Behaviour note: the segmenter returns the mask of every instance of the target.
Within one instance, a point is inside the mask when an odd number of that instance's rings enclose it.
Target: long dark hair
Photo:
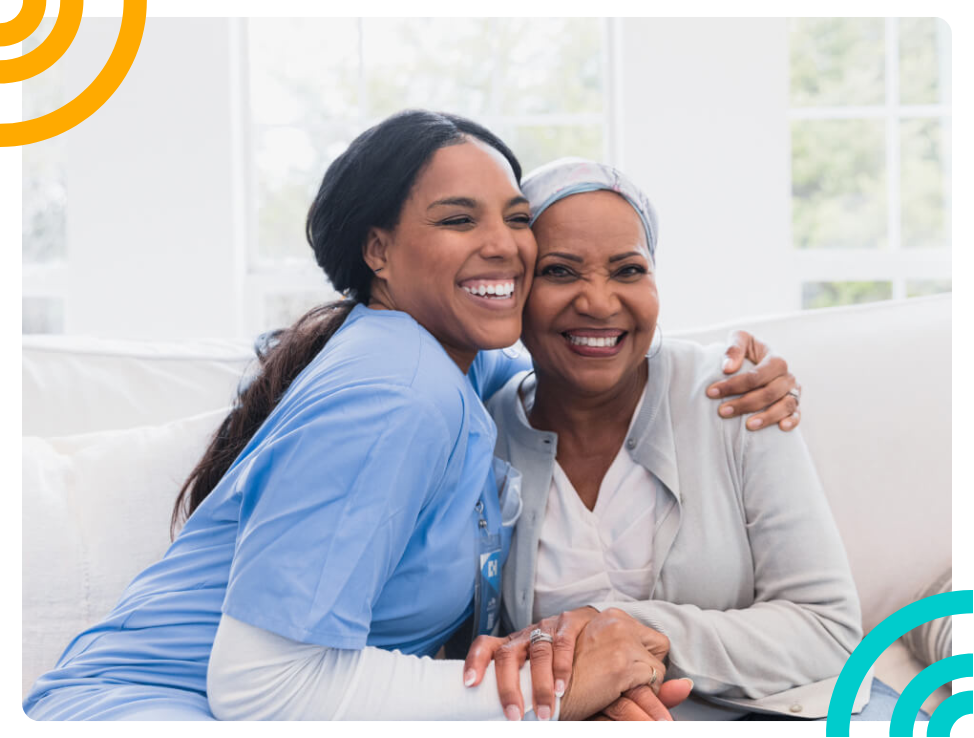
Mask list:
[[[522,169],[514,154],[498,137],[473,121],[454,115],[413,110],[396,114],[360,134],[328,168],[306,218],[306,236],[318,262],[334,288],[347,296],[344,300],[318,306],[299,318],[292,326],[262,336],[256,348],[258,367],[255,375],[240,387],[234,406],[214,436],[204,454],[180,490],[173,509],[170,533],[173,538],[179,524],[190,516],[215,487],[297,377],[341,326],[356,303],[369,302],[373,273],[363,259],[363,247],[370,228],[395,229],[404,204],[417,177],[437,150],[473,137],[495,148],[508,160],[519,183]]]

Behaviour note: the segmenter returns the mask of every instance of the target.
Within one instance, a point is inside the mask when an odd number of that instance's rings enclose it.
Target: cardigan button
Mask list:
[[[629,438],[626,443],[627,448],[631,450],[635,448],[636,444],[636,440],[633,438]]]
[[[794,704],[788,709],[793,713],[798,713],[802,711],[803,710],[803,706],[798,704]]]

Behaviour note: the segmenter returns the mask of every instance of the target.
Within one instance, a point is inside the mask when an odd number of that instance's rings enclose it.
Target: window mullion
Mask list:
[[[901,166],[900,156],[899,89],[899,27],[898,18],[885,18],[886,62],[886,147],[885,156],[887,176],[886,190],[887,194],[887,227],[888,249],[894,253],[901,248],[900,186]]]

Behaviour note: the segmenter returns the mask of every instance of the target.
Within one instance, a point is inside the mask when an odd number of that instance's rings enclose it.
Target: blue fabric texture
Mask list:
[[[131,583],[112,612],[69,644],[55,668],[39,678],[23,703],[29,717],[41,719],[202,719],[210,717],[206,700],[206,670],[221,612],[293,640],[340,648],[380,647],[431,656],[472,612],[476,562],[477,502],[483,499],[491,533],[500,533],[501,515],[491,470],[496,430],[477,393],[501,386],[528,361],[499,351],[481,354],[465,376],[430,333],[403,312],[373,310],[359,304],[314,361],[302,372],[215,489],[195,511],[161,561],[147,568]]]

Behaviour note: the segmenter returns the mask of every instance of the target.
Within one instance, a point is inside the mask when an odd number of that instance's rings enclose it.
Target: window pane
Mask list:
[[[802,18],[790,20],[790,39],[791,105],[798,106],[865,105],[883,104],[885,98],[884,77],[884,20],[880,18]]]
[[[354,135],[348,127],[323,125],[314,138],[305,127],[278,126],[256,130],[256,159],[258,174],[258,253],[261,258],[311,260],[311,250],[305,238],[304,229],[307,212],[328,164],[348,146]]]
[[[405,108],[422,108],[455,113],[481,119],[489,109],[488,99],[495,39],[490,32],[488,18],[369,18],[363,20],[363,47],[368,103],[368,116],[381,118]]]
[[[36,297],[24,297],[22,301],[22,334],[59,334],[64,332],[64,318],[63,301],[58,298]]]
[[[883,121],[841,120],[793,121],[791,130],[792,148],[792,211],[793,243],[799,248],[880,248],[886,246],[885,133]]]
[[[63,164],[63,139],[57,137],[22,147],[22,258],[24,263],[45,263],[64,258],[66,254],[66,197],[65,174]]]
[[[950,50],[950,30],[945,22],[937,18],[900,18],[899,26],[900,102],[904,104],[950,104],[949,78]]]
[[[254,123],[265,125],[301,125],[311,136],[324,125],[357,118],[359,111],[358,21],[353,18],[256,18],[248,20],[249,81],[252,112]]]
[[[22,258],[24,263],[45,263],[65,257],[66,194],[63,138],[55,137],[22,147]],[[52,112],[64,103],[60,67],[56,64],[43,73],[24,81],[22,87],[24,119],[30,119]],[[44,41],[54,23],[55,18],[45,18],[35,32],[23,42],[22,53],[26,54]]]
[[[850,281],[848,282],[807,282],[802,284],[802,305],[803,309],[819,308],[872,302],[892,299],[892,283],[888,281]]]
[[[602,49],[602,20],[595,18],[495,18],[497,32],[494,37],[497,44],[497,93],[501,114],[508,115],[567,113],[599,113],[603,110]]]
[[[951,292],[952,290],[952,281],[948,279],[946,280],[907,280],[906,285],[906,291],[907,297],[918,297]]]
[[[327,166],[365,126],[401,109],[416,107],[454,112],[482,121],[504,138],[517,152],[526,170],[561,155],[603,158],[602,23],[601,19],[403,18],[368,18],[336,25],[333,19],[254,19],[249,22],[254,151],[256,155],[257,257],[273,261],[292,259],[313,263],[302,232],[308,207]],[[549,116],[587,116],[595,120],[547,120]],[[326,48],[321,39],[340,37],[336,48]],[[540,120],[511,120],[520,116],[537,116]]]
[[[950,247],[950,181],[946,169],[950,159],[950,125],[935,119],[921,119],[901,121],[901,164],[902,244],[906,248]]]
[[[524,175],[545,163],[561,157],[574,156],[597,160],[603,160],[603,132],[601,126],[547,126],[524,126],[502,129],[499,134],[512,149],[520,161]]]

